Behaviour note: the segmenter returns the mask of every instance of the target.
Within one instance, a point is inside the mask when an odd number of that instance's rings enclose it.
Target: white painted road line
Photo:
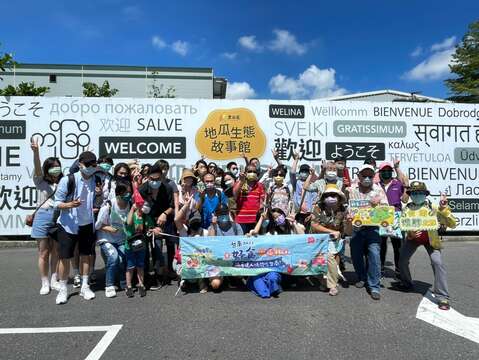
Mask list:
[[[121,329],[123,325],[112,325],[110,326],[95,326],[73,327],[56,327],[34,328],[0,328],[0,334],[29,334],[52,333],[61,333],[84,332],[106,332],[102,338],[86,358],[86,360],[99,360],[108,347]]]
[[[437,304],[430,300],[432,296],[429,292],[422,300],[417,310],[416,318],[454,334],[465,338],[479,344],[479,318],[474,318],[465,316],[451,308],[451,309],[447,311],[439,309]]]

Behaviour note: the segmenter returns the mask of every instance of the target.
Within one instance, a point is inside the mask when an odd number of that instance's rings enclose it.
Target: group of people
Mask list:
[[[450,309],[445,267],[441,255],[441,242],[439,231],[455,227],[456,223],[444,194],[437,206],[428,199],[429,191],[424,183],[416,181],[410,183],[406,175],[401,171],[399,161],[376,164],[375,159],[367,159],[353,180],[344,157],[323,163],[318,174],[309,164],[299,164],[299,156],[295,152],[291,168],[282,163],[274,150],[275,166],[262,167],[258,158],[244,158],[245,165],[231,161],[223,168],[202,158],[191,167],[183,169],[181,179],[169,179],[169,163],[162,159],[152,164],[140,164],[136,161],[114,163],[110,156],[97,156],[91,151],[83,152],[69,170],[69,174],[63,174],[60,159],[51,157],[41,163],[38,142],[32,138],[34,169],[33,180],[38,192],[38,206],[33,218],[31,236],[38,240],[39,256],[38,263],[41,276],[41,295],[49,294],[52,288],[57,291],[56,304],[68,302],[68,282],[72,266],[73,287],[78,287],[82,298],[89,301],[96,296],[89,286],[95,281],[96,245],[100,248],[105,267],[105,297],[116,297],[118,290],[125,290],[127,297],[145,296],[147,291],[177,280],[183,289],[198,286],[201,293],[241,283],[261,298],[275,297],[287,286],[294,285],[298,278],[273,271],[245,278],[225,278],[220,276],[192,281],[180,281],[181,256],[179,237],[214,236],[255,236],[285,234],[324,233],[330,235],[327,274],[319,279],[322,287],[333,297],[339,293],[338,283],[346,280],[342,274],[345,267],[345,247],[349,243],[351,257],[356,275],[355,287],[366,288],[373,300],[380,300],[381,279],[386,270],[385,265],[388,240],[392,242],[394,253],[394,276],[397,280],[391,287],[399,291],[413,291],[413,283],[409,268],[410,259],[418,247],[423,245],[429,254],[434,272],[434,291],[440,309]],[[395,223],[389,227],[354,225],[350,207],[352,203],[361,203],[371,206],[389,205],[395,207]],[[399,223],[401,213],[423,208],[435,216],[442,227],[438,230],[400,232]]]

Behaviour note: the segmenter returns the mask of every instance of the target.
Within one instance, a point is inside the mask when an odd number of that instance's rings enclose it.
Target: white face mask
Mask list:
[[[325,179],[328,183],[329,182],[333,183],[337,181],[337,175],[336,171],[326,171],[325,175]]]

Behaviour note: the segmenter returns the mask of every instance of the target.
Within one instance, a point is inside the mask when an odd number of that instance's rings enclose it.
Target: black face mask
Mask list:
[[[382,171],[379,173],[381,178],[381,179],[386,180],[388,180],[392,178],[393,172],[389,170],[385,170],[387,171]]]
[[[124,181],[129,182],[130,180],[130,176],[126,175],[124,176],[116,175],[114,176],[115,180],[120,181]]]

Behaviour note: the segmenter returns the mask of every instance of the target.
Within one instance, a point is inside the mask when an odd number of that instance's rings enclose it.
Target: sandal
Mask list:
[[[444,299],[438,302],[438,308],[441,310],[446,310],[446,311],[450,309],[450,305],[448,300]]]
[[[333,287],[335,288],[331,288],[329,291],[329,295],[332,296],[336,296],[338,293],[339,292],[337,287]]]

